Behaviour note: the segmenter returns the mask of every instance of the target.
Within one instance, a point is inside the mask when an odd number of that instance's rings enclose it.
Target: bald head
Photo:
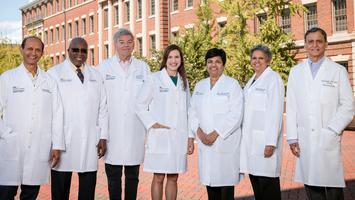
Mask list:
[[[82,66],[85,62],[87,58],[87,52],[88,46],[86,40],[80,37],[76,37],[71,40],[68,51],[70,61],[77,67],[78,67]]]

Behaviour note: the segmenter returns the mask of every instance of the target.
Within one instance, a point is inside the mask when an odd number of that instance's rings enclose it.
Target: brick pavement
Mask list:
[[[207,199],[205,188],[199,182],[197,168],[197,155],[195,150],[195,154],[189,157],[188,165],[188,172],[180,176],[178,184],[179,188],[178,193],[178,199],[185,200],[203,200]],[[282,167],[281,178],[282,199],[289,200],[301,200],[305,199],[305,193],[302,184],[296,183],[292,181],[295,165],[294,158],[291,154],[287,144],[284,142]],[[342,144],[343,157],[347,187],[345,190],[345,199],[348,200],[355,199],[355,132],[345,132],[343,137]],[[104,170],[104,166],[102,162],[100,162],[96,191],[96,199],[101,200],[108,199],[107,182]],[[143,172],[141,170],[140,177],[140,181],[138,191],[138,199],[143,200],[150,199],[150,185],[152,174]],[[236,187],[235,196],[237,200],[250,200],[254,199],[250,183],[248,179],[246,178],[239,183]],[[45,200],[50,199],[50,185],[45,185],[41,187],[39,198],[41,200]],[[78,182],[76,173],[73,175],[70,199],[77,199],[77,184]]]

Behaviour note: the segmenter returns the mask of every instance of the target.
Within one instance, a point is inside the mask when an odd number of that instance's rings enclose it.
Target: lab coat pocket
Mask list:
[[[19,154],[18,137],[16,133],[14,132],[9,133],[3,134],[1,138],[0,139],[0,156],[2,160],[4,160],[15,161],[19,159]]]
[[[50,160],[51,146],[51,139],[50,135],[42,135],[41,138],[41,145],[39,151],[39,160],[42,161],[48,162]]]
[[[213,107],[214,113],[219,114],[223,114],[228,112],[229,111],[228,100],[228,96],[220,95],[218,95],[213,98],[213,104],[211,105],[215,105]]]
[[[339,149],[341,140],[341,137],[337,134],[330,130],[326,128],[322,128],[320,133],[321,135],[320,145],[323,149],[331,151]]]
[[[258,130],[253,130],[252,134],[252,139],[251,146],[252,144],[251,150],[251,154],[254,155],[258,155],[258,156],[262,155],[262,156],[264,155],[265,143],[265,136],[264,131]]]
[[[327,84],[323,82],[321,88],[321,96],[320,100],[322,104],[327,104],[329,103],[336,104],[338,100],[338,96],[337,94],[338,92],[337,87],[337,83]],[[329,82],[331,82],[330,80]]]
[[[165,153],[163,154],[169,153],[170,141],[170,134],[169,129],[161,129],[163,128],[156,129],[152,128],[149,133],[148,137],[147,148],[147,152],[152,153],[161,154]]]
[[[212,148],[214,148],[216,152],[221,153],[231,153],[235,151],[238,146],[237,139],[237,134],[233,134],[228,137],[224,139],[222,137],[218,137],[214,144],[213,143]]]
[[[249,106],[250,106],[252,110],[261,111],[265,111],[266,109],[267,95],[266,91],[253,91],[250,96],[250,102]]]

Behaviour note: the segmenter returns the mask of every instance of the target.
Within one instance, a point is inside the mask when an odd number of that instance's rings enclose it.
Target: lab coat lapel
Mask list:
[[[160,72],[160,79],[163,81],[164,85],[165,85],[171,89],[172,90],[176,90],[177,88],[177,86],[175,86],[168,73],[167,72],[167,71],[164,67]],[[179,84],[179,81],[178,82]]]

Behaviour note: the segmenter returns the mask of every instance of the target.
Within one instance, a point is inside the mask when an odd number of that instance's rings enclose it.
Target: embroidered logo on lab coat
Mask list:
[[[217,92],[217,95],[220,96],[225,96],[229,98],[230,94],[229,92]]]
[[[52,92],[48,89],[42,88],[42,91],[47,93],[51,93]]]
[[[106,74],[105,80],[112,80],[116,79],[116,76],[108,74]]]
[[[160,86],[159,88],[159,92],[168,92],[169,90],[169,88],[164,88]]]
[[[73,79],[68,79],[60,78],[60,82],[71,82],[72,80]]]
[[[337,86],[338,82],[337,81],[329,80],[321,80],[323,86],[328,87],[332,87],[333,88]]]
[[[18,87],[14,86],[11,88],[13,89],[13,93],[20,93],[25,91],[25,89],[23,88]]]

